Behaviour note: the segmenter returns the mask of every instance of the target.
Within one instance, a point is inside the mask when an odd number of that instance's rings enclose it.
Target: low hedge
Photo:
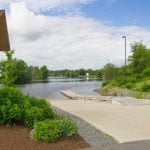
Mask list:
[[[37,98],[24,95],[20,90],[14,87],[9,87],[5,86],[0,88],[0,124],[7,125],[13,125],[18,122],[23,122],[29,127],[33,127],[34,122],[40,121],[46,119],[50,119],[54,118],[54,114],[52,109],[47,101],[43,99],[39,99]]]

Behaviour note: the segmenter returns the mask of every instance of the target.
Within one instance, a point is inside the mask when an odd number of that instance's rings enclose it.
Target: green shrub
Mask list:
[[[39,120],[49,119],[53,119],[55,116],[53,111],[51,107],[50,108],[50,104],[47,101],[43,99],[39,99],[35,97],[26,96],[24,103],[24,107],[25,111],[24,113],[26,125],[28,125],[30,128],[30,126],[32,127],[35,121],[41,121]],[[35,115],[35,120],[33,118]],[[37,112],[37,117],[36,115]]]
[[[132,83],[136,83],[137,81],[136,77],[133,75],[132,76],[128,76],[127,78],[127,82]]]
[[[30,101],[31,106],[35,106],[42,109],[43,111],[43,115],[45,119],[53,119],[54,117],[54,113],[51,107],[50,108],[50,104],[44,99],[40,99],[35,97],[28,97],[29,103]]]
[[[12,125],[16,123],[17,122],[21,121],[22,119],[22,111],[20,107],[18,106],[20,105],[14,104],[8,104],[6,105],[1,105],[0,108],[0,123],[4,125]]]
[[[58,120],[46,120],[44,121],[38,122],[34,125],[34,129],[33,138],[34,138],[41,141],[46,142],[54,142],[58,140],[58,139],[61,135],[60,131],[59,130],[59,125],[60,121]]]
[[[140,91],[146,92],[150,92],[150,80],[147,80],[149,81],[140,82],[135,85],[135,90]]]
[[[126,88],[131,89],[133,88],[133,83],[127,83],[125,86]]]
[[[107,85],[103,87],[100,89],[100,91],[103,95],[107,95],[110,89],[111,90],[113,87],[111,85]]]
[[[144,77],[149,77],[150,75],[150,67],[147,67],[143,72]]]
[[[119,87],[123,87],[127,82],[127,79],[122,77],[123,78],[119,78],[116,82],[117,82]]]
[[[71,121],[67,119],[65,119],[61,120],[61,122],[59,128],[62,135],[62,136],[69,137],[70,137],[76,134],[77,132],[77,126]]]
[[[25,110],[24,119],[25,125],[27,125],[29,127],[33,127],[34,123],[40,121],[44,120],[43,111],[42,109],[35,106],[32,106],[32,107]]]
[[[24,96],[22,92],[18,89],[14,87],[6,87],[8,86],[0,88],[0,105],[5,105],[6,103],[6,106],[8,101],[12,104],[16,104],[21,105],[24,99]]]
[[[150,82],[143,82],[143,84],[141,86],[141,90],[145,92],[150,92]]]
[[[60,137],[70,137],[77,133],[77,126],[71,121],[67,119],[62,119],[64,120],[47,120],[35,123],[34,128],[33,138],[34,138],[41,141],[48,142],[53,142],[57,141]]]
[[[26,96],[26,97],[30,102],[31,106],[35,106],[41,108],[45,107],[49,107],[50,106],[45,99],[41,99],[34,97]]]
[[[141,92],[136,92],[135,97],[135,98],[140,99],[144,98],[143,97],[143,93]]]
[[[21,91],[14,87],[9,87],[5,86],[5,87],[0,88],[0,123],[3,124],[7,124],[9,125],[14,124],[19,121],[25,122],[25,125],[29,126],[27,127],[32,127],[34,123],[35,122],[40,121],[46,119],[50,119],[54,118],[54,113],[50,105],[46,100],[42,99],[34,98],[36,97],[25,96]]]
[[[109,84],[110,82],[110,80],[108,80],[103,82],[102,83],[102,87],[103,87]]]

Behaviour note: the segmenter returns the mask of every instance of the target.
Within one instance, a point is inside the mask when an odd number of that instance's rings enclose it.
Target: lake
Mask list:
[[[102,82],[98,80],[94,79],[87,80],[85,79],[71,79],[53,78],[49,78],[48,80],[40,81],[39,81],[29,84],[20,85],[16,86],[23,90],[23,92],[32,96],[46,97],[47,98],[59,100],[63,99],[67,99],[68,98],[61,94],[61,90],[70,90],[76,93],[84,95],[100,95],[97,93],[93,91],[101,86]]]

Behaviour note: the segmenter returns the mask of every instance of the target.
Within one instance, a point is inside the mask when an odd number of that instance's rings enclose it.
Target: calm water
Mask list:
[[[61,94],[61,90],[70,90],[76,92],[80,94],[87,95],[97,95],[99,94],[95,92],[92,90],[99,88],[101,85],[101,81],[96,80],[92,80],[86,81],[88,80],[74,79],[57,79],[52,78],[45,81],[43,81],[30,84],[20,85],[18,87],[23,90],[24,93],[28,93],[30,95],[34,96],[45,97],[53,99],[67,99],[66,97]]]

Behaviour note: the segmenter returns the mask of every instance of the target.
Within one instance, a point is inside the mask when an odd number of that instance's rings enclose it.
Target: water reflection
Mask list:
[[[88,80],[82,79],[74,79],[54,78],[50,78],[47,80],[42,81],[44,80],[34,82],[30,84],[18,85],[19,88],[23,90],[23,92],[27,94],[27,93],[33,96],[46,97],[52,99],[67,99],[66,97],[61,94],[61,90],[71,90],[80,94],[87,95],[97,95],[99,94],[95,92],[92,90],[99,88],[101,85],[101,81],[95,79],[91,79],[87,81]]]

